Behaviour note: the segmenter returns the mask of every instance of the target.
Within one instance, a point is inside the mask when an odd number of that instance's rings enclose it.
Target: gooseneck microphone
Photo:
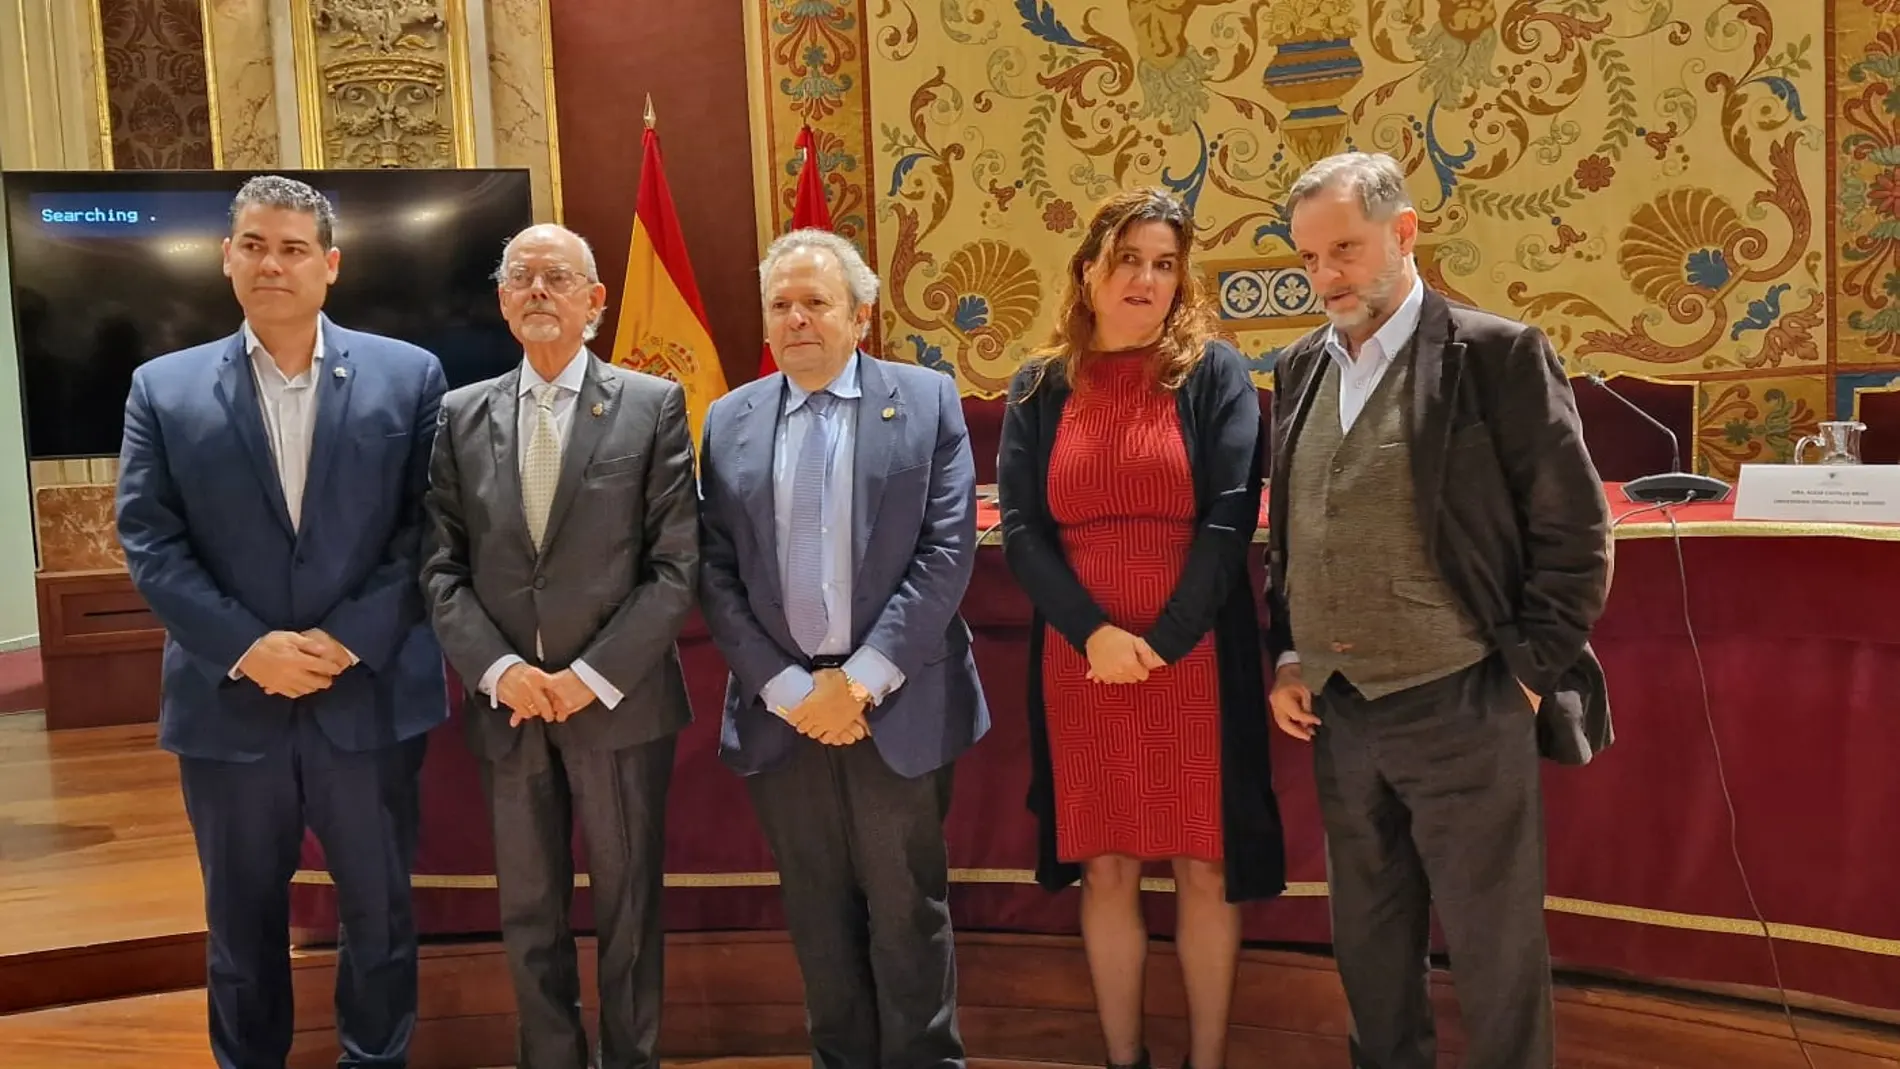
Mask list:
[[[1663,433],[1670,443],[1670,468],[1668,472],[1642,476],[1623,484],[1623,493],[1627,500],[1638,503],[1684,503],[1692,501],[1725,501],[1733,488],[1722,480],[1709,476],[1681,471],[1679,439],[1669,427],[1615,389],[1600,374],[1586,373],[1584,377]]]

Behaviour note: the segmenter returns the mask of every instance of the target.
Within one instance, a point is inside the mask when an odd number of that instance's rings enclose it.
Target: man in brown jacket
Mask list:
[[[1412,256],[1419,228],[1398,163],[1383,155],[1348,153],[1317,162],[1289,192],[1290,233],[1330,323],[1287,349],[1275,367],[1273,476],[1270,489],[1269,646],[1276,665],[1272,715],[1286,733],[1313,742],[1327,848],[1336,957],[1353,1017],[1352,1053],[1355,1069],[1431,1069],[1436,1053],[1427,964],[1430,906],[1439,909],[1467,1034],[1466,1069],[1546,1069],[1554,1063],[1550,965],[1543,919],[1544,851],[1538,756],[1582,764],[1612,738],[1602,672],[1586,642],[1608,594],[1609,511],[1560,361],[1540,330],[1450,302],[1422,285]]]

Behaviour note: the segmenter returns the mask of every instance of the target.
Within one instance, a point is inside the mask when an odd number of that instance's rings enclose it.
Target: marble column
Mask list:
[[[561,183],[549,0],[486,0],[486,25],[489,49],[487,71],[491,107],[495,166],[530,169],[536,221],[562,220]]]
[[[9,167],[28,169],[97,169],[111,166],[110,132],[105,128],[103,74],[96,60],[99,39],[96,4],[90,1],[50,3],[45,0],[0,0],[0,143]]]
[[[278,114],[275,51],[269,6],[256,0],[202,0],[208,93],[212,117],[212,135],[217,167],[233,169],[262,169],[284,166]]]

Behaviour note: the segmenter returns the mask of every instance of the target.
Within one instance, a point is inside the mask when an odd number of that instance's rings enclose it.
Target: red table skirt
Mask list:
[[[1613,592],[1594,641],[1608,674],[1619,741],[1587,768],[1545,767],[1550,932],[1558,965],[1665,979],[1772,986],[1769,945],[1750,905],[1742,870],[1773,933],[1783,980],[1791,990],[1900,1011],[1900,864],[1894,828],[1900,817],[1900,698],[1900,589],[1900,531],[1735,524],[1722,505],[1679,509],[1694,646],[1686,626],[1676,544],[1662,515],[1636,517],[1619,531]],[[959,764],[949,831],[955,921],[962,929],[1067,934],[1078,932],[1076,889],[1050,896],[1033,885],[1034,825],[1024,806],[1028,780],[1025,693],[1029,607],[994,547],[985,547],[964,606],[995,727]],[[726,669],[695,617],[680,645],[697,720],[682,734],[669,811],[666,918],[670,931],[782,928],[771,862],[742,787],[715,754]],[[462,739],[458,713],[433,735],[424,769],[423,827],[415,882],[419,924],[424,936],[496,931],[492,846],[475,764]],[[1245,907],[1247,939],[1322,947],[1329,942],[1322,841],[1308,746],[1274,733],[1274,769],[1286,826],[1291,886],[1282,898]],[[293,898],[293,925],[308,933],[334,930],[334,899],[315,841],[308,841]],[[1172,931],[1171,897],[1157,892],[1146,903],[1154,934]],[[590,924],[584,888],[576,901],[578,927]],[[1737,821],[1732,845],[1723,776]]]

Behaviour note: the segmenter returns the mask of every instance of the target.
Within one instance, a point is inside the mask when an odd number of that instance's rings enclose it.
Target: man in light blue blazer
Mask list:
[[[962,1065],[944,835],[955,758],[988,731],[989,718],[960,608],[976,555],[974,464],[954,380],[938,371],[875,359],[857,350],[870,322],[879,282],[851,243],[829,232],[801,229],[774,241],[761,268],[767,336],[781,371],[737,388],[710,406],[701,451],[701,602],[708,626],[731,671],[722,726],[721,757],[744,778],[780,870],[782,900],[804,980],[814,1062],[818,1069],[925,1069]]]
[[[206,895],[209,1023],[213,1057],[225,1069],[284,1066],[293,1032],[288,923],[289,886],[306,826],[316,832],[337,889],[341,936],[335,988],[342,1067],[404,1065],[416,1015],[416,943],[409,884],[418,824],[417,782],[427,732],[447,716],[441,654],[424,616],[418,577],[427,470],[445,378],[434,355],[402,342],[341,328],[320,312],[339,265],[331,204],[308,184],[267,175],[246,182],[234,199],[223,264],[245,316],[241,330],[221,340],[159,357],[136,369],[127,402],[117,498],[118,532],[135,585],[165,628],[159,742],[180,759],[183,794],[196,841]]]

